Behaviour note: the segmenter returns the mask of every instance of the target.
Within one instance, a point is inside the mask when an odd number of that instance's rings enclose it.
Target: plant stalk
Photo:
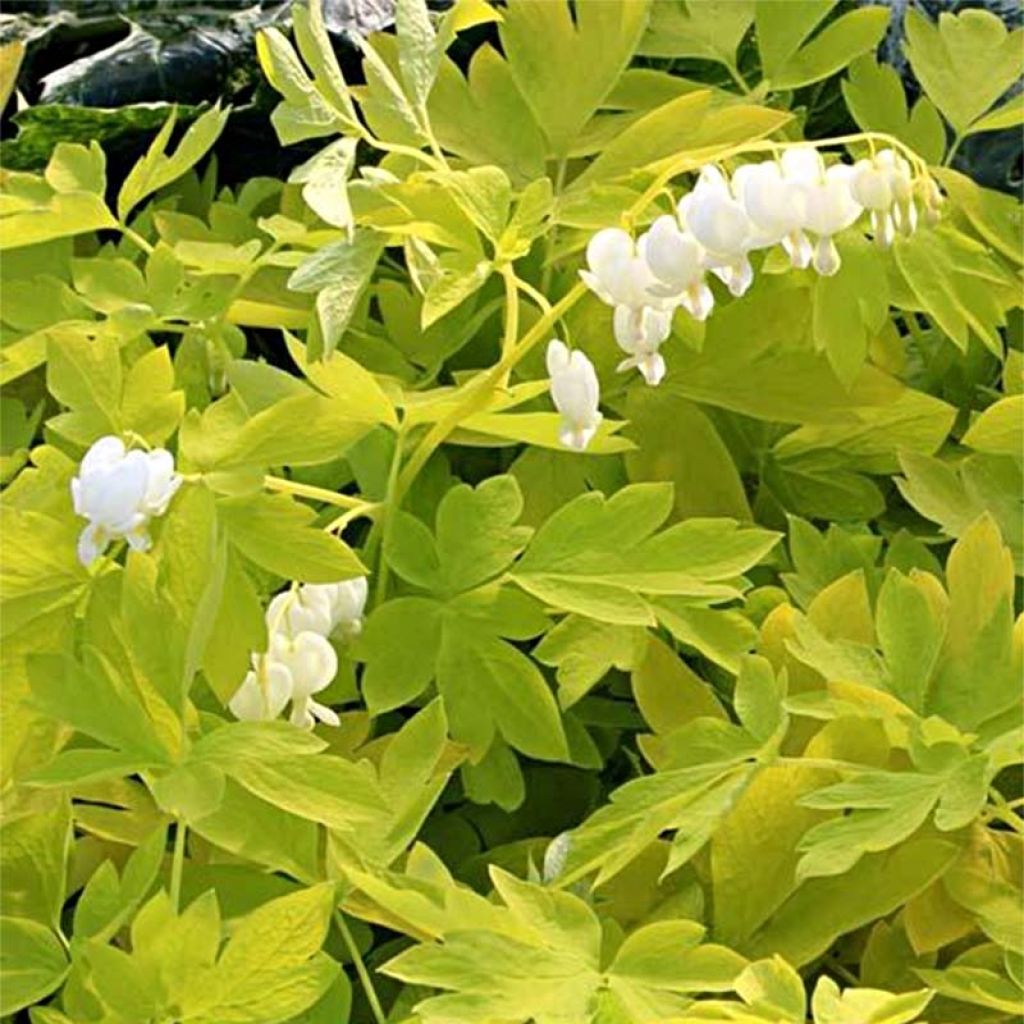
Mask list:
[[[356,971],[365,994],[376,1024],[386,1024],[386,1017],[371,978],[342,912],[336,909],[334,913],[334,920],[341,934]]]

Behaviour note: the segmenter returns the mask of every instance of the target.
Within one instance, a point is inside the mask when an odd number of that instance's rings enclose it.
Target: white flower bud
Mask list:
[[[550,379],[550,390],[553,403],[563,418],[558,438],[564,446],[580,450],[585,449],[594,435],[603,417],[598,410],[599,398],[599,386],[594,366],[581,350],[570,351],[560,340],[553,339],[547,347],[547,367]]]
[[[361,632],[362,620],[368,590],[366,577],[328,584],[304,584],[275,595],[266,611],[266,622],[269,634],[280,632],[293,637],[306,630],[327,637],[336,631],[349,638]]]

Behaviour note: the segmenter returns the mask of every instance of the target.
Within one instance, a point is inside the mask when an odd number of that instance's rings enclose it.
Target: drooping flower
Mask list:
[[[292,638],[280,632],[271,636],[267,658],[272,662],[282,666],[289,672],[291,680],[290,698],[292,705],[290,721],[299,727],[312,728],[316,719],[337,727],[341,721],[332,709],[313,700],[313,695],[326,688],[336,675],[338,666],[337,654],[327,639],[318,633],[303,631]]]
[[[266,611],[267,628],[271,634],[280,631],[293,636],[304,631],[311,631],[326,637],[337,631],[346,636],[354,636],[360,632],[368,588],[366,577],[360,577],[351,580],[327,584],[306,584],[283,591],[273,597]]]
[[[81,562],[88,566],[105,552],[112,540],[125,539],[134,550],[147,550],[152,543],[147,528],[151,519],[163,514],[182,482],[181,476],[175,472],[173,456],[162,448],[147,452],[139,450],[127,451],[121,438],[107,435],[94,443],[83,458],[77,475],[70,484],[75,513],[89,521],[79,538],[78,553]]]
[[[628,358],[618,364],[617,371],[637,368],[648,384],[654,386],[660,383],[666,371],[665,361],[658,349],[671,333],[672,321],[672,312],[653,309],[647,306],[637,309],[620,306],[615,309],[613,320],[615,339],[620,348],[628,354]]]
[[[270,600],[265,616],[269,636],[281,631],[290,637],[308,631],[327,636],[332,630],[332,612],[329,595],[308,585],[303,585],[277,594]]]
[[[678,204],[679,221],[693,236],[704,250],[704,265],[723,281],[734,296],[742,296],[753,281],[753,271],[747,253],[759,243],[758,234],[744,207],[733,195],[728,181],[717,167],[709,165],[702,168],[696,186]]]
[[[253,668],[248,672],[239,688],[228,702],[228,707],[238,720],[253,721],[274,720],[283,711],[292,695],[293,684],[291,675],[287,667],[271,660],[265,654],[253,655],[252,662]]]
[[[614,307],[623,306],[634,309],[650,306],[664,309],[672,304],[664,296],[657,293],[655,280],[637,242],[624,229],[608,228],[597,232],[589,241],[586,251],[588,269],[579,271],[582,279],[601,300]]]
[[[856,201],[869,211],[872,232],[879,245],[886,247],[891,244],[896,230],[906,235],[913,233],[917,222],[917,211],[913,196],[913,178],[909,163],[891,149],[884,149],[871,158],[859,160],[854,166],[851,182],[851,191]]]
[[[313,695],[328,687],[337,672],[337,654],[329,642],[320,634],[310,631],[303,631],[294,636],[279,632],[272,634],[268,652],[252,655],[252,668],[228,703],[229,709],[240,720],[272,720],[278,717],[290,701],[292,706],[290,717],[292,723],[303,728],[311,728],[316,720],[337,726],[341,721],[332,709],[313,700]]]
[[[803,186],[806,199],[805,230],[816,238],[812,260],[815,270],[824,276],[830,276],[839,271],[841,259],[833,239],[834,235],[852,224],[862,212],[862,206],[854,199],[851,189],[852,166],[836,164],[826,167],[818,151],[809,147],[797,147],[785,150],[781,159],[783,171],[788,179]]]
[[[546,357],[552,400],[562,419],[559,434],[559,442],[567,447],[582,450],[586,448],[602,420],[602,415],[599,411],[599,386],[595,368],[585,354],[578,349],[571,352],[563,342],[554,338],[548,345]]]
[[[714,307],[714,297],[705,280],[704,252],[698,241],[688,232],[683,230],[675,217],[664,215],[656,219],[644,237],[646,260],[663,293],[670,296],[699,322],[705,320]]]
[[[368,593],[368,582],[365,576],[331,584],[307,585],[311,589],[316,590],[322,588],[329,600],[331,612],[331,632],[337,632],[346,637],[353,637],[361,633],[363,616]]]
[[[782,243],[795,269],[804,269],[810,265],[814,250],[804,231],[806,216],[806,191],[801,181],[787,179],[781,165],[774,159],[740,166],[732,176],[733,189],[751,221],[760,233],[759,247]]]
[[[670,335],[673,310],[678,303],[678,297],[657,280],[647,257],[647,234],[635,242],[627,232],[615,227],[598,232],[590,241],[587,248],[588,269],[581,272],[582,278],[600,299],[614,308],[613,325],[616,343],[629,357],[618,366],[619,371],[638,368],[648,384],[657,384],[665,374],[665,363],[657,349]]]

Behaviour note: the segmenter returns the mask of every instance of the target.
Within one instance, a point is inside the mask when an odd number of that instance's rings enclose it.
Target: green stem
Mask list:
[[[1013,810],[999,791],[993,787],[989,791],[989,799],[993,802],[987,809],[990,816],[1004,823],[1012,830],[1020,835],[1024,835],[1024,820]]]
[[[485,407],[499,382],[507,377],[512,368],[539,342],[546,339],[556,323],[588,290],[581,280],[543,317],[491,368],[474,378],[464,389],[463,398],[448,414],[437,421],[420,442],[398,477],[394,499],[399,502],[434,451],[465,418]]]
[[[528,282],[517,276],[515,278],[516,286],[537,305],[540,310],[545,314],[550,313],[552,307],[550,302],[543,293]]]
[[[734,82],[740,89],[744,95],[750,95],[752,91],[748,84],[739,71],[737,66],[731,62],[723,61],[723,65],[726,69]]]
[[[170,886],[170,900],[175,913],[179,911],[187,829],[186,823],[179,818],[176,822],[175,831],[175,838],[172,859],[172,868]]]
[[[137,232],[125,224],[119,224],[118,228],[126,238],[127,238],[140,249],[147,254],[151,254],[155,251],[153,245]]]
[[[333,520],[324,528],[326,532],[331,533],[341,531],[351,522],[359,518],[373,518],[375,514],[381,507],[381,503],[367,502],[363,506],[346,511]]]
[[[827,969],[835,973],[850,986],[860,986],[860,980],[857,976],[842,964],[834,963],[830,963]]]
[[[334,910],[334,919],[350,956],[365,994],[376,1024],[386,1024],[386,1017],[371,978],[345,919],[343,914],[338,910]]]
[[[349,495],[333,492],[323,488],[271,475],[266,475],[263,482],[267,489],[275,492],[284,493],[319,501],[347,509],[362,509],[370,504],[363,499]]]
[[[445,163],[434,156],[414,147],[396,143],[388,143],[377,139],[367,131],[360,137],[370,146],[386,153],[407,156],[425,164],[435,170],[442,170],[446,169]]]
[[[551,259],[557,237],[558,225],[554,224],[551,229],[545,241],[544,260],[541,282],[541,289],[544,293],[549,291],[553,272],[553,266]],[[556,200],[563,191],[567,169],[568,158],[564,157],[558,161],[554,189]]]
[[[389,570],[385,554],[386,544],[389,537],[394,518],[393,514],[401,505],[401,496],[397,492],[398,477],[403,451],[405,432],[404,427],[400,427],[396,437],[395,447],[390,468],[385,498],[379,507],[379,515],[374,520],[366,545],[364,553],[367,561],[375,561],[377,568],[374,593],[375,604],[379,605],[385,599]]]
[[[502,357],[506,356],[515,346],[519,331],[519,296],[517,286],[517,276],[511,265],[507,265],[501,269],[505,288],[505,330],[502,345]],[[505,387],[508,383],[508,373],[502,378],[500,386]]]
[[[420,108],[421,127],[427,138],[429,147],[434,158],[444,169],[449,169],[448,162],[432,129],[428,113],[425,105]]]
[[[954,137],[954,138],[949,150],[943,162],[943,166],[947,167],[951,165],[954,158],[960,146],[964,140],[964,136],[958,133]]]
[[[696,170],[710,161],[723,161],[740,155],[777,151],[780,143],[767,139],[739,144],[716,153],[712,152],[684,155],[664,169],[624,215],[624,221],[628,224],[646,208],[671,179],[682,173]],[[927,165],[913,149],[889,134],[880,132],[859,132],[835,137],[792,144],[792,148],[812,148],[861,142],[879,141],[901,152],[920,173],[927,174]]]

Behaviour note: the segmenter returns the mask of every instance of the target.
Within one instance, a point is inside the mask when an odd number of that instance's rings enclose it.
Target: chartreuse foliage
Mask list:
[[[316,2],[294,7],[292,29],[266,28],[257,41],[280,145],[316,144],[288,178],[222,186],[212,154],[228,112],[213,106],[181,132],[172,115],[123,181],[110,180],[101,146],[58,142],[43,173],[4,172],[0,197],[3,641],[0,1015],[39,1024],[322,1024],[352,1021],[870,1024],[1010,1020],[1024,1012],[1021,632],[1016,577],[1023,567],[1020,205],[948,167],[964,137],[1020,123],[1020,38],[985,11],[907,16],[905,51],[923,92],[910,106],[895,72],[875,59],[890,7],[772,0],[460,0],[438,15],[419,0],[399,0],[396,32],[362,42],[359,84],[345,80]],[[603,227],[647,228],[702,166],[768,159],[818,123],[843,124],[841,137],[805,141],[854,160],[893,146],[944,192],[940,221],[876,246],[858,225],[837,232],[838,274],[792,269],[780,249],[755,251],[756,283],[739,299],[714,284],[715,311],[705,324],[675,311],[661,387],[618,375],[613,312],[577,280],[586,241]],[[565,451],[541,353],[557,336],[595,367],[587,453]],[[159,502],[81,462],[103,437],[121,470],[174,459]],[[316,730],[297,683],[316,674]],[[109,529],[82,558],[84,517]],[[127,493],[140,521],[111,518]]]

